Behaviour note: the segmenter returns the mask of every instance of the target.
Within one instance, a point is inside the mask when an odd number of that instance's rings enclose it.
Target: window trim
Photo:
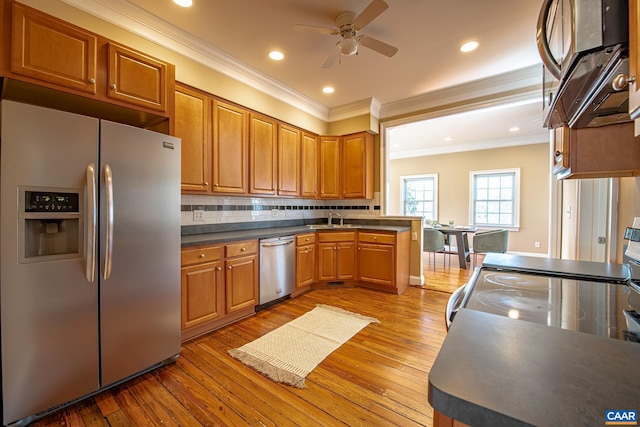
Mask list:
[[[518,231],[520,227],[520,194],[521,190],[520,185],[520,168],[510,168],[506,169],[500,169],[469,171],[469,223],[477,227],[490,230],[493,229],[506,229],[512,231]],[[474,203],[475,195],[475,179],[477,176],[503,174],[505,173],[514,173],[514,194],[513,209],[514,224],[509,226],[501,225],[475,225],[475,207]]]
[[[434,211],[435,219],[439,218],[438,217],[438,200],[439,196],[438,191],[439,191],[438,187],[439,185],[437,172],[432,174],[428,174],[408,175],[400,176],[400,189],[399,193],[400,197],[400,204],[402,215],[406,215],[405,210],[405,181],[408,180],[431,178],[434,180],[434,198],[433,202],[434,206]]]

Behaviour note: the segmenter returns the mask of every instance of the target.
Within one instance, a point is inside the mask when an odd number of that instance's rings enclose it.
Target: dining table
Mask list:
[[[452,251],[448,253],[458,254],[460,269],[467,269],[467,262],[470,262],[470,249],[468,239],[468,233],[475,233],[479,228],[472,226],[450,226],[441,225],[433,227],[449,237],[449,246],[451,249],[451,240],[450,236],[455,236],[457,249],[456,253]]]

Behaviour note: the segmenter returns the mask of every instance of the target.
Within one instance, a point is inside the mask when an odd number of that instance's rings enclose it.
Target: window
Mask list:
[[[519,169],[508,169],[510,170],[476,171],[470,172],[471,221],[473,225],[486,227],[517,228],[519,224]]]
[[[438,183],[437,174],[424,175],[408,176],[401,177],[403,214],[409,216],[423,216],[428,220],[437,219],[437,191]]]

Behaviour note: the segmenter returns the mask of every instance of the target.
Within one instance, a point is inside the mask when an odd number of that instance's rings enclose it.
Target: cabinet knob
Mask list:
[[[377,241],[377,237],[374,236],[373,240],[374,239],[376,241]]]
[[[228,267],[229,271],[230,270],[234,267],[230,265]]]
[[[246,252],[247,250],[247,248],[244,248],[240,249],[240,252]]]
[[[221,271],[221,267],[217,266],[219,267],[216,267],[217,272],[218,271]]]
[[[635,76],[628,76],[622,73],[616,75],[613,80],[611,85],[614,90],[619,91],[625,89],[630,84],[635,82]]]
[[[116,84],[111,84],[110,87],[111,89],[115,90],[117,88]]]
[[[209,186],[209,183],[207,182],[204,183],[205,186]]]
[[[341,248],[339,246],[335,249],[340,250]]]
[[[217,187],[220,185],[217,183],[215,183],[214,186]]]
[[[198,256],[201,258],[205,258],[205,254],[203,253],[202,253]]]
[[[95,78],[90,78],[89,81],[89,83],[94,84],[95,84],[96,81]]]

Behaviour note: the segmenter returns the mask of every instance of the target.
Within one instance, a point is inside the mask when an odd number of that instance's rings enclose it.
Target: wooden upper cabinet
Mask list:
[[[373,198],[373,135],[365,132],[349,135],[342,137],[341,154],[341,158],[342,198],[365,198],[369,199]]]
[[[14,3],[12,11],[11,61],[10,66],[12,73],[36,79],[51,87],[58,86],[64,88],[76,90],[92,95],[96,94],[97,47],[98,43],[97,36],[88,32],[30,8]]]
[[[266,194],[273,195],[276,191],[277,149],[277,123],[272,119],[252,112],[249,117],[249,192],[253,194]]]
[[[213,100],[212,114],[213,112],[212,129],[213,137],[212,154],[213,192],[243,194],[247,193],[248,127],[248,111],[238,106],[217,100]]]
[[[287,196],[298,196],[300,193],[299,189],[300,171],[300,146],[301,130],[283,124],[279,124],[278,151],[278,195]]]
[[[640,75],[637,74],[640,69],[640,53],[638,49],[640,48],[640,0],[629,0],[629,76],[635,77],[635,80],[629,84],[629,112],[632,119],[640,119]]]
[[[167,78],[167,64],[142,53],[114,43],[108,43],[108,87],[107,94],[109,98],[135,105],[163,112],[167,111],[167,93],[168,89]]]
[[[303,131],[301,139],[300,155],[301,159],[300,186],[300,196],[306,198],[318,198],[318,137],[312,134]]]
[[[319,184],[320,198],[336,199],[341,197],[340,188],[340,137],[336,136],[320,136],[319,163]]]
[[[181,190],[187,192],[206,192],[210,191],[209,183],[211,179],[210,165],[211,161],[210,151],[209,98],[203,93],[181,85],[177,85],[175,93],[175,136],[181,138]]]

